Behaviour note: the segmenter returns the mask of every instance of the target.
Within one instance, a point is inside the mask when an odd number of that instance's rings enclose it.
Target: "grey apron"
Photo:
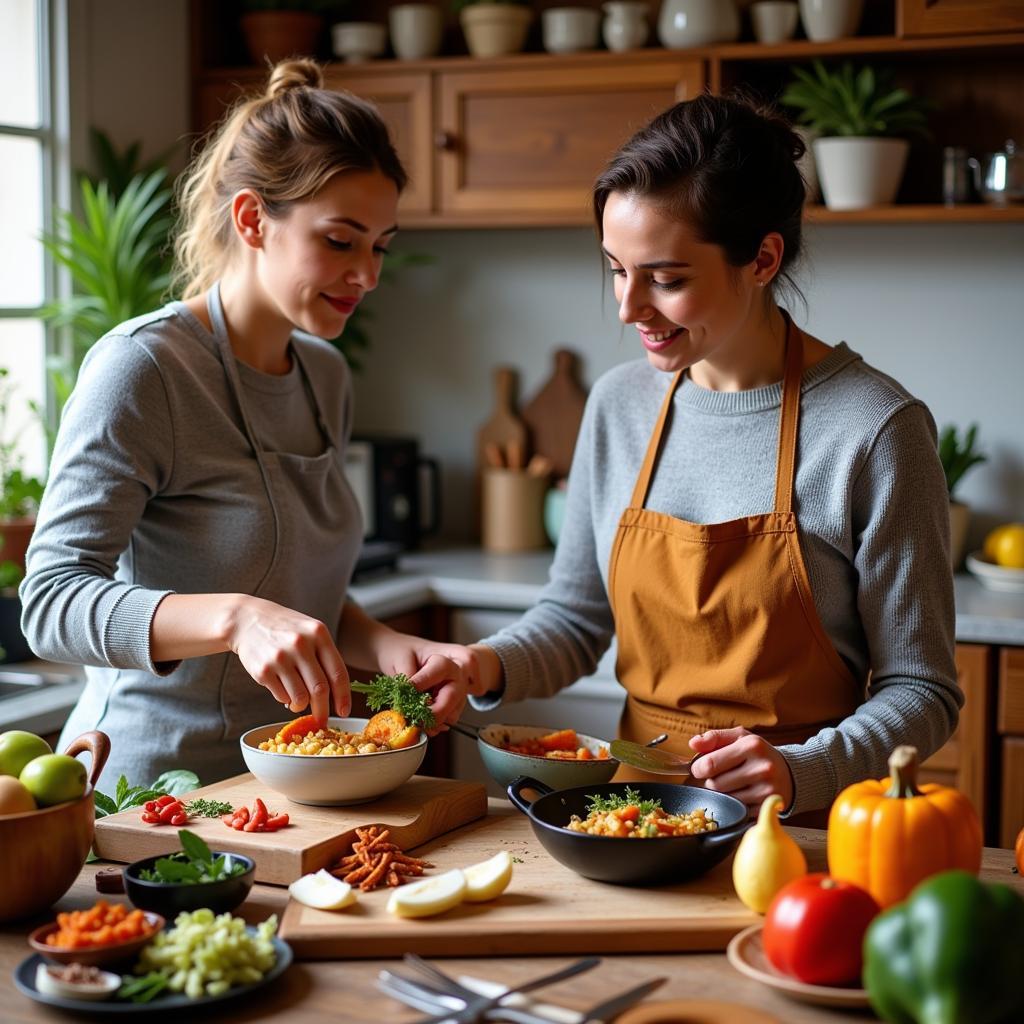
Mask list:
[[[252,419],[227,332],[217,284],[208,293],[207,302],[236,432],[218,442],[236,445],[243,459],[234,483],[235,503],[245,509],[244,527],[227,531],[212,539],[204,535],[204,548],[224,551],[225,571],[216,564],[203,565],[172,583],[167,579],[127,580],[157,590],[171,587],[178,593],[250,593],[321,620],[336,634],[363,531],[359,508],[343,471],[343,416],[339,407],[333,419],[323,414],[329,403],[344,401],[336,377],[317,381],[308,371],[299,340],[291,346],[323,435],[324,451],[312,457],[264,450],[253,430]],[[205,784],[245,771],[237,738],[249,728],[290,718],[292,714],[251,678],[233,653],[185,659],[164,677],[141,669],[86,667],[87,686],[61,734],[62,746],[86,730],[101,729],[112,737],[112,751],[98,788],[110,794],[122,772],[133,785],[147,785],[169,768],[192,769]],[[177,532],[173,540],[184,547],[205,532],[223,528],[224,519],[203,519],[200,513]],[[161,502],[175,502],[175,494],[156,495],[143,517],[161,517]],[[196,461],[194,478],[201,478],[202,450],[197,448],[184,456]],[[244,462],[247,448],[252,462]]]

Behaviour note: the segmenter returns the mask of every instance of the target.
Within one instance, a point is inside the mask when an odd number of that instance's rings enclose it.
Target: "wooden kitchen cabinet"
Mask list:
[[[904,37],[939,36],[1024,30],[1024,0],[900,0],[897,7],[897,35]]]
[[[988,842],[994,841],[996,833],[992,810],[991,784],[992,774],[990,766],[993,747],[992,713],[993,707],[993,649],[986,645],[956,644],[955,655],[958,680],[964,695],[964,705],[961,710],[958,727],[946,744],[922,765],[920,775],[921,782],[933,782],[956,788],[968,796],[978,813]]]
[[[1001,739],[1001,754],[1002,760],[999,845],[1012,848],[1017,835],[1024,826],[1024,647],[1006,647],[1001,649],[999,660],[999,686],[997,720],[997,729]]]

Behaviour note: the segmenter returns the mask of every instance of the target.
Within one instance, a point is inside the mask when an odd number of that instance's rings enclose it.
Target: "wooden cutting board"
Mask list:
[[[557,480],[568,476],[587,397],[586,392],[579,382],[579,359],[571,350],[561,349],[554,352],[554,369],[551,377],[523,408],[522,417],[529,429],[533,451],[548,458],[552,464],[552,475]]]
[[[527,456],[528,431],[516,408],[518,384],[518,375],[512,367],[498,367],[494,372],[495,404],[493,414],[480,428],[477,436],[478,468],[487,464],[484,452],[487,445],[495,445],[505,468],[524,469]]]
[[[517,811],[493,810],[491,814],[457,831],[431,841],[413,852],[435,864],[429,875],[478,863],[505,849],[515,858],[513,880],[501,898],[488,904],[463,904],[435,918],[401,919],[387,913],[388,888],[360,894],[356,906],[337,912],[318,911],[290,901],[283,915],[280,933],[301,959],[388,958],[412,951],[424,956],[465,956],[667,952],[724,950],[732,936],[762,919],[741,905],[733,889],[730,858],[702,878],[683,885],[647,889],[611,885],[582,878],[552,859],[536,840],[527,819]]]
[[[188,799],[203,797],[252,807],[256,797],[261,797],[270,810],[289,813],[290,825],[273,833],[245,833],[228,828],[219,818],[192,818],[186,827],[203,838],[212,849],[244,854],[255,860],[257,881],[287,886],[301,875],[329,866],[348,853],[357,828],[375,824],[391,828],[391,840],[407,850],[487,814],[486,789],[482,784],[415,776],[395,791],[372,803],[343,807],[322,807],[291,803],[247,773],[194,791]],[[127,863],[180,849],[175,828],[142,823],[140,807],[96,820],[94,848],[100,858]]]

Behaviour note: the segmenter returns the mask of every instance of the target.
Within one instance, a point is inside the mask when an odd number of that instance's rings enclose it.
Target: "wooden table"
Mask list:
[[[781,1024],[851,1024],[878,1019],[869,1011],[832,1010],[795,1002],[734,971],[723,954],[691,954],[605,956],[583,986],[573,980],[544,990],[544,1000],[578,1009],[652,977],[665,976],[669,980],[651,999],[716,999],[758,1008],[776,1016]],[[378,992],[373,984],[378,972],[394,961],[297,962],[275,983],[251,998],[201,1014],[198,1019],[226,1022],[280,1019],[293,1024],[323,1024],[324,1020],[343,1019],[360,1024],[403,1024],[422,1015]],[[31,921],[0,927],[0,1016],[6,1024],[75,1019],[70,1015],[30,1000],[14,988],[12,970],[30,951],[24,938],[33,927],[53,918],[49,913]],[[575,957],[519,957],[513,958],[444,959],[442,965],[449,973],[470,975],[511,984],[551,971],[572,961]],[[282,911],[288,898],[285,888],[257,884],[244,905],[235,912],[253,924]],[[1024,883],[1013,871],[1013,853],[1007,850],[985,849],[982,878],[1012,884],[1024,893]],[[101,864],[87,865],[73,886],[57,906],[58,911],[92,906],[97,897],[93,876]],[[825,835],[824,831],[793,829],[807,852],[810,870],[825,870]]]

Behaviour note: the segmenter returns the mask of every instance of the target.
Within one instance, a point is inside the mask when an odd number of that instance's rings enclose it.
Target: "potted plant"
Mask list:
[[[454,0],[453,8],[458,14],[470,54],[475,57],[489,58],[522,51],[534,13],[524,0]]]
[[[25,555],[35,524],[35,513],[42,496],[43,484],[38,478],[24,475],[21,456],[18,451],[18,434],[8,436],[8,426],[12,399],[15,388],[7,368],[0,367],[0,531],[3,537],[0,547],[0,562],[11,562],[17,568],[23,571]]]
[[[961,440],[954,425],[945,426],[939,436],[939,454],[946,479],[950,500],[951,561],[954,571],[961,565],[970,515],[969,507],[953,497],[955,488],[968,470],[978,464],[986,461],[987,456],[975,448],[978,424],[972,423]]]
[[[850,210],[891,203],[895,198],[904,170],[910,143],[902,136],[926,133],[927,102],[894,85],[891,72],[866,66],[857,70],[847,61],[838,70],[829,70],[817,59],[810,70],[792,67],[794,78],[780,97],[781,103],[798,111],[797,119],[814,133],[813,151],[826,206],[836,210]]]
[[[243,0],[240,25],[252,63],[263,65],[267,61],[273,64],[293,56],[315,56],[318,51],[318,44],[324,25],[324,14],[338,5],[317,0]]]

